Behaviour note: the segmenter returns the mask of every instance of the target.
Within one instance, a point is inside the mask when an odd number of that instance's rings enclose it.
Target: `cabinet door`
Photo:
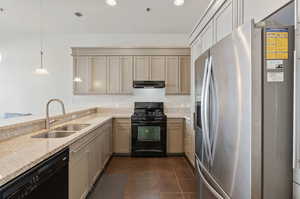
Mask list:
[[[167,56],[166,59],[166,93],[169,94],[178,94],[179,92],[179,57],[177,56]]]
[[[191,76],[190,72],[191,73],[190,69],[191,67],[190,60],[190,56],[180,56],[180,86],[181,94],[190,94]]]
[[[216,38],[215,39],[217,43],[219,41],[231,33],[233,29],[233,6],[232,1],[228,1],[228,2],[223,5],[223,6],[216,15],[214,19],[215,30],[215,34]]]
[[[119,56],[109,56],[108,59],[109,78],[108,89],[108,93],[112,94],[116,94],[120,93],[120,81],[121,79],[120,60]]]
[[[133,91],[133,57],[131,56],[121,56],[120,59],[121,77],[121,93],[126,94],[131,94]]]
[[[97,137],[95,137],[95,139],[90,142],[88,148],[89,146],[89,185],[92,186],[96,180],[97,178],[99,164],[98,155],[99,152],[97,148]]]
[[[107,73],[108,75],[107,68],[107,57],[105,56],[96,56],[91,58],[91,70],[92,82],[92,86],[91,91],[95,93],[106,94],[107,92]]]
[[[150,75],[150,79],[153,80],[160,81],[164,81],[165,79],[165,56],[151,56],[151,60]]]
[[[88,159],[89,150],[87,146],[82,148],[77,151],[71,151],[70,161],[69,170],[69,191],[70,199],[83,199],[87,195],[89,187],[89,164],[88,166],[89,158]]]
[[[181,119],[169,119],[167,125],[167,152],[170,153],[184,153],[183,140],[183,120]]]
[[[192,165],[194,165],[195,160],[194,158],[195,148],[194,150],[195,145],[194,142],[192,126],[191,120],[185,120],[184,140],[184,151],[186,156]]]
[[[90,60],[88,57],[84,56],[80,56],[78,57],[74,57],[74,78],[79,78],[83,81],[79,82],[74,82],[74,93],[81,94],[88,93],[90,89],[91,85],[90,72],[91,74],[90,67]]]
[[[114,152],[123,154],[122,153],[126,154],[130,153],[131,148],[130,144],[131,146],[131,123],[129,119],[118,119],[114,120],[114,127],[113,144]]]
[[[214,43],[214,35],[213,20],[205,27],[205,28],[201,34],[200,37],[202,37],[202,50],[201,54],[205,51],[209,49]]]
[[[149,80],[149,62],[149,56],[135,56],[134,59],[134,80]]]

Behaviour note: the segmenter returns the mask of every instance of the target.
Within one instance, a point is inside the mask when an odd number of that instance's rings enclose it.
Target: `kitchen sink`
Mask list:
[[[43,133],[33,136],[31,137],[33,138],[62,138],[67,137],[77,132],[75,131],[51,131]]]
[[[55,128],[54,131],[79,131],[91,125],[89,124],[69,124],[59,127]]]

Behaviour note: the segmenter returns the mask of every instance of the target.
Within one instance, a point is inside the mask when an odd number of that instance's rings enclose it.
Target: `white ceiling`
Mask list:
[[[190,33],[203,12],[209,4],[210,0],[185,0],[184,6],[178,7],[174,6],[173,0],[117,0],[119,4],[115,7],[111,7],[105,4],[105,0],[43,0],[43,7],[42,11],[43,25],[44,32],[49,33],[140,33]],[[21,32],[39,32],[40,14],[40,0],[0,0],[0,7],[5,9],[4,13],[0,13],[0,32],[4,33]],[[81,12],[84,16],[81,18],[74,17],[74,12]],[[151,12],[146,12],[147,7],[151,8]]]

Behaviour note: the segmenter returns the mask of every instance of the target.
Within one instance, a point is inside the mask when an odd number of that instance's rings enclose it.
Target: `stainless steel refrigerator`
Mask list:
[[[196,110],[194,119],[196,136],[197,198],[198,199],[292,199],[292,179],[293,115],[293,54],[294,28],[282,26],[257,27],[252,21],[238,28],[230,35],[226,37],[200,56],[195,63],[195,84]]]

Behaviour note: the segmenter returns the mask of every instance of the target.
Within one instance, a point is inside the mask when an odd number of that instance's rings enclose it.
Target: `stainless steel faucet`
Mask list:
[[[51,99],[47,102],[46,109],[46,129],[50,129],[50,124],[54,122],[55,122],[55,120],[51,121],[50,122],[49,113],[49,107],[52,102],[57,102],[61,104],[62,110],[63,115],[67,114],[66,113],[64,104],[62,100],[58,99]]]

